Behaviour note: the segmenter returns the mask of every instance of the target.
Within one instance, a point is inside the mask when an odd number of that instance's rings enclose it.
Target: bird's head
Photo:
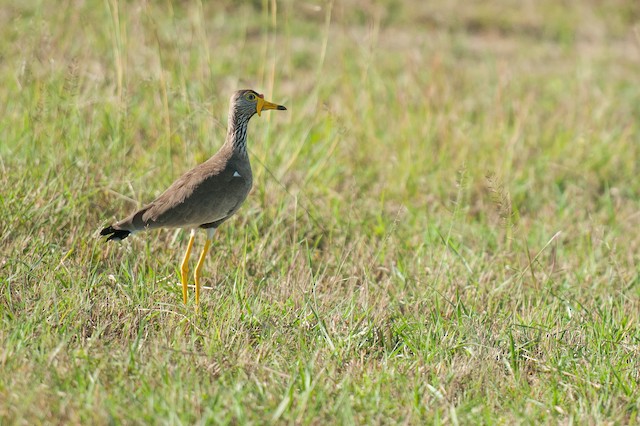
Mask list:
[[[260,116],[262,111],[271,109],[282,110],[287,110],[284,106],[275,104],[265,100],[263,95],[251,90],[239,90],[232,95],[230,104],[235,114],[239,114],[249,118],[256,113]]]

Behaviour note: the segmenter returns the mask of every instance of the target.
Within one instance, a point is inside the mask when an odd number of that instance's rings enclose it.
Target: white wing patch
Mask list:
[[[239,171],[235,171],[233,175],[233,177],[241,177],[241,175],[237,172]]]

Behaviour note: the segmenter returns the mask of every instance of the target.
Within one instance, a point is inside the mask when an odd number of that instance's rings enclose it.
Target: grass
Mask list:
[[[640,369],[640,132],[639,123],[640,9],[636,1],[434,2],[250,2],[105,2],[8,2],[0,12],[0,424],[213,423],[375,424],[486,423],[638,424]],[[214,153],[225,135],[228,95],[241,87],[253,87],[290,110],[254,118],[249,126],[255,188],[236,217],[220,228],[204,270],[205,289],[199,312],[181,302],[178,267],[188,236],[183,232],[152,232],[112,245],[97,237],[100,229],[157,195],[180,174]]]

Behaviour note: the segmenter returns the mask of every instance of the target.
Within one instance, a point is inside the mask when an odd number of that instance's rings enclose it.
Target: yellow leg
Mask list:
[[[199,304],[200,286],[200,281],[201,271],[207,254],[212,242],[212,238],[216,228],[208,228],[207,231],[207,237],[204,248],[201,254],[194,273],[195,288],[196,306]]]
[[[183,300],[186,305],[187,302],[188,278],[189,267],[188,263],[191,253],[195,237],[195,230],[192,230],[187,249],[185,253],[184,258],[181,264],[181,278],[183,294]]]

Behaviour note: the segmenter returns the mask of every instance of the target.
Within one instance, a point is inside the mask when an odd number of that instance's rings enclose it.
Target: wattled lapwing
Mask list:
[[[101,235],[108,236],[107,240],[121,240],[136,232],[158,228],[182,228],[191,230],[189,242],[181,266],[181,278],[184,303],[187,303],[188,264],[195,237],[195,231],[199,228],[206,230],[207,238],[194,273],[196,306],[199,302],[200,276],[205,258],[212,242],[212,238],[217,227],[232,216],[239,208],[246,198],[252,186],[252,172],[246,146],[248,122],[254,114],[261,115],[262,111],[271,109],[286,110],[284,106],[274,104],[265,100],[263,96],[252,90],[241,90],[234,93],[230,99],[230,106],[228,118],[228,129],[225,143],[214,156],[181,176],[168,189],[152,202],[121,221],[102,230]]]

